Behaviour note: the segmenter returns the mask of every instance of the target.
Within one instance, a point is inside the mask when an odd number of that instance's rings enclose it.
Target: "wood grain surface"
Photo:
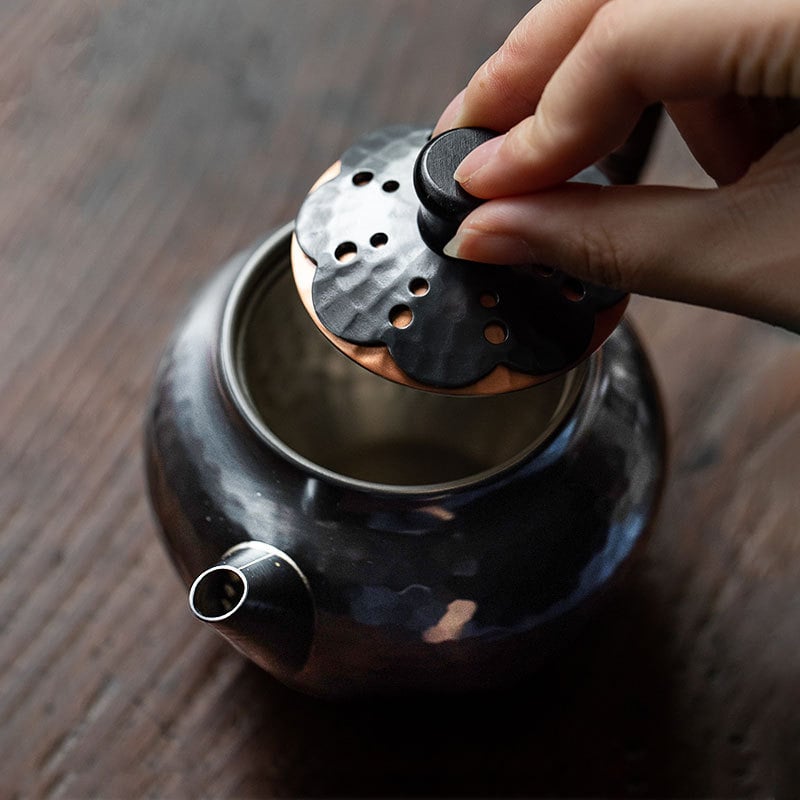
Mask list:
[[[294,694],[251,665],[189,615],[184,591],[158,542],[142,479],[141,422],[158,355],[190,296],[226,257],[290,218],[315,178],[362,132],[394,122],[430,123],[529,5],[506,0],[4,0],[0,4],[0,531],[0,797],[86,798],[510,796],[519,797],[799,797],[800,780],[800,339],[766,325],[702,309],[636,297],[629,312],[653,358],[668,414],[672,466],[662,508],[643,560],[610,609],[563,657],[517,692],[490,696],[332,704]],[[666,125],[646,179],[703,186],[705,179]]]

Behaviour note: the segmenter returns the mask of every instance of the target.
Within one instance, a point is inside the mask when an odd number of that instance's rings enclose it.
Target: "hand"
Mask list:
[[[590,282],[736,312],[800,331],[800,6],[796,0],[670,0],[544,0],[527,15],[445,111],[436,129],[478,125],[506,133],[470,153],[454,175],[469,193],[489,200],[466,218],[446,252],[463,259],[496,263],[546,263]],[[650,186],[597,187],[563,182],[622,144],[646,106],[662,101],[698,161],[718,183],[718,188],[705,190]]]

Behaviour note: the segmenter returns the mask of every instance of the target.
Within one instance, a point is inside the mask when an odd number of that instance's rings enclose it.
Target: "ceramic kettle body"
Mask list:
[[[190,592],[194,613],[215,627],[241,651],[286,684],[312,694],[335,696],[416,690],[463,690],[502,686],[529,674],[563,644],[630,560],[656,509],[664,468],[664,432],[658,395],[646,357],[630,327],[623,323],[600,350],[578,368],[537,388],[495,397],[454,397],[398,386],[362,369],[329,345],[304,312],[292,284],[289,261],[291,224],[221,268],[196,297],[165,351],[155,384],[146,427],[147,472],[151,499],[169,554]]]

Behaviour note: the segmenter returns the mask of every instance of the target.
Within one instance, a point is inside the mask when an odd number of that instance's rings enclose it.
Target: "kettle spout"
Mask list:
[[[196,617],[209,624],[243,653],[269,671],[278,674],[298,672],[307,661],[312,644],[315,612],[308,582],[296,563],[285,552],[259,541],[249,541],[237,545],[226,552],[218,563],[199,575],[190,588],[189,605]]]

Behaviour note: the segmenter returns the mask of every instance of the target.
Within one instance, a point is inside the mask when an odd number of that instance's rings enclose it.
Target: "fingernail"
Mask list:
[[[498,136],[488,141],[476,148],[466,156],[456,169],[454,173],[454,177],[456,181],[465,187],[474,179],[476,175],[486,167],[489,163],[493,161],[504,140],[505,136]]]
[[[454,258],[459,258],[460,247],[464,237],[460,232],[457,232],[455,236],[444,246],[443,251],[444,255]]]
[[[529,264],[535,262],[530,248],[526,241],[518,236],[486,233],[469,228],[464,230],[460,229],[443,249],[444,254],[452,258],[483,263],[515,265],[522,264]]]

